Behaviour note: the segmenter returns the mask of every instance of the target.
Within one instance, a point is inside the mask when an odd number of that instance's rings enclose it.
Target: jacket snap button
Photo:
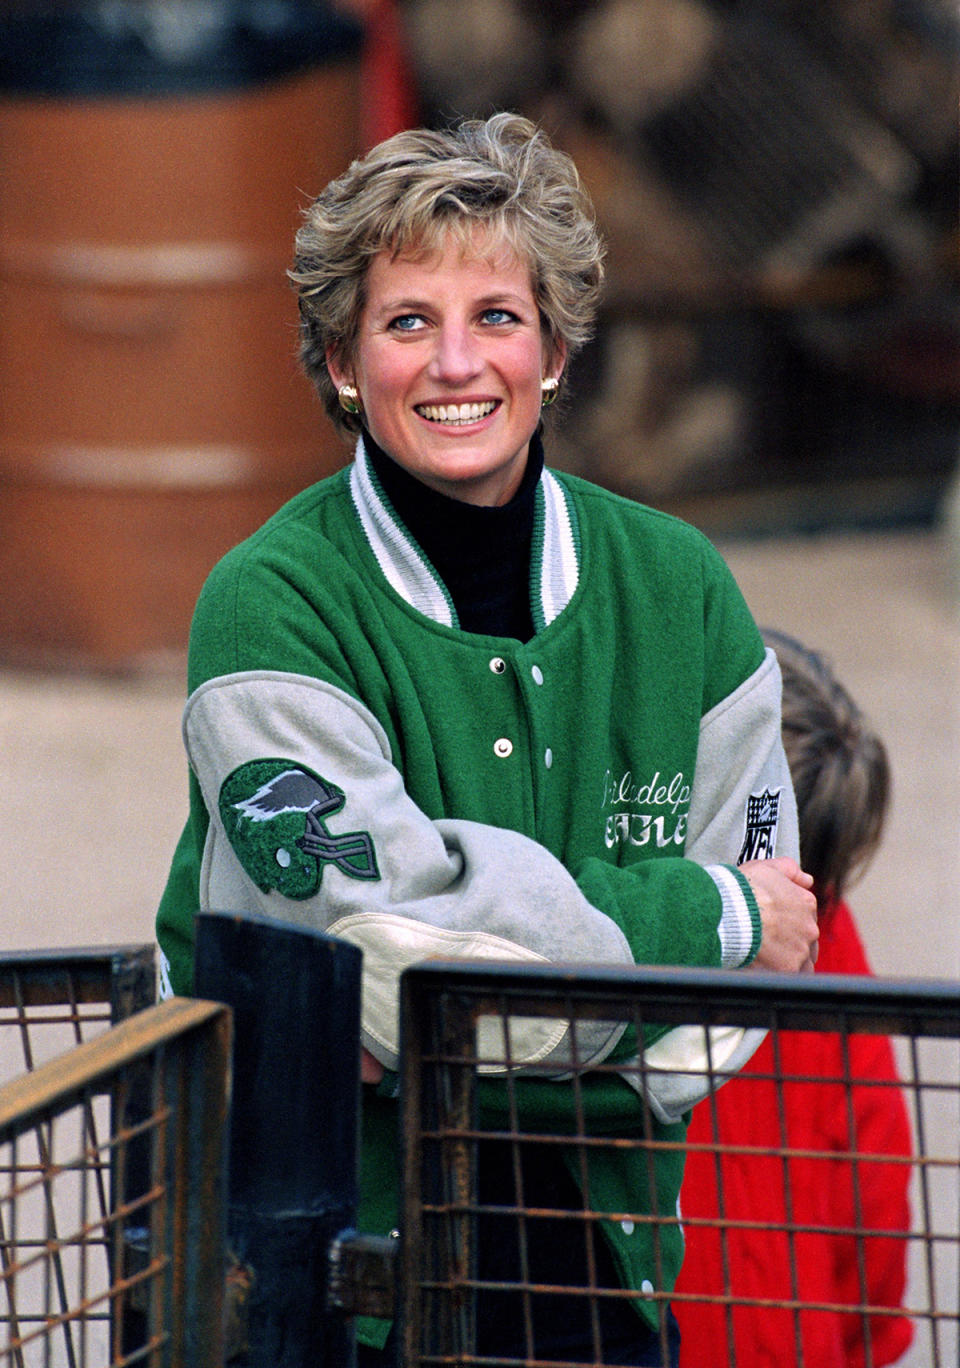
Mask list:
[[[497,756],[503,758],[510,756],[513,750],[513,743],[507,738],[500,738],[494,744],[493,750]]]
[[[531,673],[534,683],[539,686],[543,684],[544,678],[542,671],[538,666],[534,665],[531,670]]]
[[[490,670],[496,674],[501,674],[505,672],[506,668],[506,663],[504,659],[500,657],[495,657],[490,660],[489,665]]]
[[[553,756],[551,748],[547,748],[544,757],[545,768],[550,769],[553,763]]]

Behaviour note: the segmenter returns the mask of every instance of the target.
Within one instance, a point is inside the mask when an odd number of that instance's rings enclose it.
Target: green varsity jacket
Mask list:
[[[571,477],[544,470],[538,487],[530,588],[535,634],[528,643],[462,632],[449,593],[380,490],[360,442],[353,465],[298,496],[216,566],[201,594],[192,629],[184,736],[190,764],[190,810],[157,918],[164,992],[191,992],[193,929],[196,910],[249,910],[349,939],[364,951],[362,1041],[390,1071],[397,1067],[397,982],[403,967],[431,955],[543,962],[740,967],[755,956],[760,936],[758,912],[737,864],[748,858],[797,853],[796,812],[780,735],[780,675],[725,564],[706,538],[684,523]],[[679,1028],[644,1042],[655,1070],[640,1098],[636,1072],[587,1080],[593,1127],[642,1130],[649,1107],[657,1130],[675,1138],[703,1088],[688,1072],[703,1055],[702,1034]],[[397,1223],[393,1099],[365,1087],[360,1219],[363,1230],[384,1234]],[[646,1161],[599,1152],[591,1159],[591,1201],[603,1211],[677,1210],[682,1156],[659,1158],[652,1195]],[[683,1256],[680,1227],[666,1226],[654,1251],[650,1226],[612,1218],[606,1230],[626,1287],[669,1289]],[[551,1077],[551,1060],[565,1051],[554,1030],[533,1021],[519,1045],[525,1107],[562,1125],[569,1090]],[[621,1032],[601,1023],[577,1042],[588,1063],[622,1054]],[[756,1047],[750,1036],[728,1031],[712,1050],[714,1067],[737,1068]],[[483,1107],[494,1116],[500,1103],[496,1082],[482,1081]],[[365,1321],[360,1338],[380,1344],[386,1327]]]

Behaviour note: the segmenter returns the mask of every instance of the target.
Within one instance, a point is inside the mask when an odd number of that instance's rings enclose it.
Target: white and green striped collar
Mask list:
[[[429,560],[396,514],[374,474],[361,437],[357,443],[355,458],[350,474],[351,496],[366,538],[385,578],[394,590],[415,609],[432,620],[446,626],[458,627],[456,612],[449,593]],[[572,598],[580,578],[580,549],[577,521],[570,495],[550,471],[544,468],[536,490],[531,565],[531,605],[535,631],[539,631],[555,619]]]

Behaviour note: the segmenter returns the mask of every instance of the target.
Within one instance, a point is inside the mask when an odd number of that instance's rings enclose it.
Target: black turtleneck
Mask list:
[[[530,594],[530,562],[536,489],[543,467],[543,449],[538,433],[531,440],[526,468],[518,490],[506,505],[480,507],[439,493],[412,476],[384,452],[364,430],[364,445],[379,483],[396,512],[444,582],[452,598],[461,628],[468,632],[517,638],[525,643],[533,634]]]

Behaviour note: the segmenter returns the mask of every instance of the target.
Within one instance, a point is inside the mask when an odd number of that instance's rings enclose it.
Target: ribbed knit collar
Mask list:
[[[351,495],[363,530],[387,582],[412,606],[437,622],[467,630],[526,638],[553,620],[571,598],[579,579],[579,536],[571,497],[552,473],[543,467],[542,447],[536,438],[531,444],[531,457],[520,488],[507,506],[486,509],[448,498],[425,487],[380,452],[368,452],[366,435],[358,440],[355,460],[350,472]],[[504,631],[503,600],[494,589],[495,583],[505,584],[513,631]],[[522,562],[526,604],[517,609],[515,570]],[[514,573],[500,577],[500,564],[508,561]],[[471,626],[461,620],[461,606],[470,618]]]
[[[535,496],[544,462],[540,435],[534,435],[521,483],[511,500],[499,506],[479,506],[445,495],[425,485],[393,460],[364,432],[364,445],[374,473],[386,497],[448,589],[462,630],[528,640],[534,633],[530,597],[530,561],[535,512]]]

